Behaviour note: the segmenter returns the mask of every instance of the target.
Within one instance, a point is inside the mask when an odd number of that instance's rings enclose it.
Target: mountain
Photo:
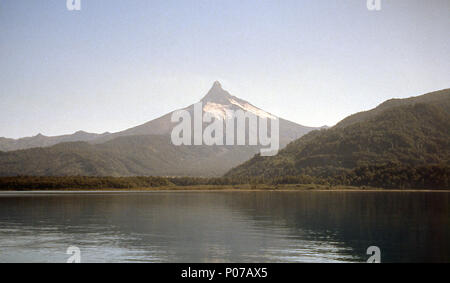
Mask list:
[[[101,176],[134,176],[138,175],[149,176],[221,176],[233,167],[238,165],[247,160],[259,152],[260,146],[208,146],[204,145],[196,146],[176,146],[171,143],[170,135],[175,124],[171,122],[172,112],[139,126],[115,133],[107,133],[100,135],[78,132],[73,135],[54,137],[39,136],[25,139],[0,141],[4,152],[0,152],[0,176],[31,175],[65,176],[72,175]],[[251,112],[261,117],[275,118],[275,116],[237,97],[233,96],[223,89],[219,82],[215,82],[212,87],[202,99],[203,111],[216,116],[224,117],[232,110],[240,109]],[[293,140],[317,128],[302,126],[292,122],[279,118],[280,138],[280,145],[283,147]],[[194,110],[194,104],[182,109],[192,113]],[[7,151],[15,146],[22,150]]]
[[[18,139],[10,139],[0,137],[0,151],[10,151],[40,147],[48,147],[59,143],[66,142],[84,141],[94,144],[102,143],[123,136],[150,135],[170,135],[174,125],[171,121],[172,112],[143,124],[126,130],[115,133],[96,134],[79,131],[71,135],[49,137],[39,134],[33,137],[29,137]],[[203,104],[203,111],[224,117],[223,114],[230,110],[236,110],[241,109],[245,111],[249,111],[257,115],[270,118],[274,116],[254,106],[248,102],[230,94],[222,88],[220,82],[216,81],[208,92],[201,100]],[[289,142],[317,128],[303,126],[280,118],[280,143],[283,147]],[[181,110],[186,110],[193,113],[193,104]]]
[[[228,172],[226,177],[253,177],[257,176],[269,178],[304,175],[325,178],[337,178],[343,180],[347,178],[353,178],[351,184],[359,183],[372,184],[384,186],[396,181],[390,178],[402,178],[412,180],[419,171],[428,172],[426,167],[435,166],[433,170],[438,170],[441,178],[448,180],[440,185],[449,187],[448,183],[450,163],[450,89],[444,90],[406,99],[398,99],[386,101],[374,109],[349,116],[332,128],[311,132],[290,144],[273,157],[265,157],[257,156]],[[422,176],[423,178],[438,179],[431,176]],[[424,183],[424,179],[416,181]],[[397,172],[392,176],[391,172]]]
[[[200,100],[202,103],[204,112],[210,113],[214,116],[219,116],[224,119],[230,111],[242,110],[250,112],[258,116],[269,118],[275,118],[275,116],[259,108],[244,100],[232,95],[221,87],[220,82],[216,81],[206,95]],[[101,137],[93,142],[102,142],[113,139],[120,136],[149,135],[170,135],[174,125],[171,121],[172,112],[161,117],[141,125],[126,130],[102,137]],[[287,120],[279,118],[280,136],[280,144],[283,148],[288,143],[317,128],[303,126]],[[193,113],[194,105],[187,106],[189,107],[181,109]]]

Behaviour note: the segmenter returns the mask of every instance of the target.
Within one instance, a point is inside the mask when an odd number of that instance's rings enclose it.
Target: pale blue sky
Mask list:
[[[66,0],[0,0],[0,136],[11,137],[31,136],[36,134],[57,135],[83,130],[91,132],[118,131],[143,123],[175,109],[197,102],[208,90],[215,80],[220,80],[225,89],[267,111],[300,124],[311,126],[332,125],[350,114],[371,108],[392,97],[408,97],[450,87],[450,0],[382,0],[382,11],[367,11],[366,0],[273,0],[160,0],[82,0],[82,11],[66,11]]]

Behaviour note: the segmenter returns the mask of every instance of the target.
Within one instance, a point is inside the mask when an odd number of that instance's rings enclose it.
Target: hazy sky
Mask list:
[[[290,1],[286,0],[160,0],[81,0],[82,11],[67,11],[66,0],[0,0],[0,136],[13,137],[31,136],[36,134],[57,135],[83,130],[92,132],[117,131],[143,123],[175,109],[184,107],[198,101],[208,90],[215,80],[220,80],[225,89],[263,109],[281,117],[309,126],[333,125],[349,114],[369,109],[392,97],[408,97],[450,87],[450,0],[382,0],[382,11],[368,11],[365,0]]]

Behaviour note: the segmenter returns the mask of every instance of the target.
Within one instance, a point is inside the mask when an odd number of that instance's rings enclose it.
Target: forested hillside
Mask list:
[[[414,98],[387,101],[373,110],[352,115],[330,129],[314,131],[291,143],[275,157],[255,157],[227,173],[226,177],[240,177],[291,178],[292,182],[300,176],[310,176],[326,179],[333,183],[359,185],[369,185],[389,187],[422,187],[433,186],[443,188],[449,188],[450,144],[450,89]]]

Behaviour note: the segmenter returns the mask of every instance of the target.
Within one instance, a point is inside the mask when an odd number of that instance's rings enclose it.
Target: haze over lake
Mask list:
[[[369,256],[365,254],[367,248],[374,245],[381,248],[381,262],[450,262],[450,193],[446,192],[193,192],[59,193],[11,193],[0,193],[0,262],[65,262],[69,257],[65,252],[70,245],[81,249],[81,262],[365,262]]]

